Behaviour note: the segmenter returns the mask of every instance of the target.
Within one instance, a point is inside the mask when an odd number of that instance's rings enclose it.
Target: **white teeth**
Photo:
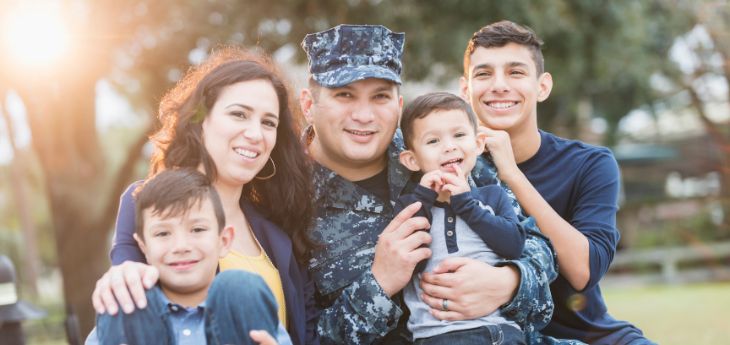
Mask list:
[[[517,102],[516,102],[510,101],[512,102],[490,102],[487,104],[491,107],[499,109],[504,109],[508,108],[517,104]]]
[[[250,158],[254,158],[258,157],[259,153],[243,149],[239,148],[235,148],[234,151],[238,154],[245,157]]]
[[[442,166],[446,166],[454,164],[458,164],[463,160],[459,158],[457,159],[450,160],[444,163],[442,163]]]
[[[375,133],[371,131],[367,131],[349,130],[345,130],[348,132],[352,134],[359,135],[369,135]]]

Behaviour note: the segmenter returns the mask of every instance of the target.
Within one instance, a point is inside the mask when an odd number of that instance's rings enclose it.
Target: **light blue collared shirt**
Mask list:
[[[205,302],[195,307],[187,308],[169,301],[163,292],[162,294],[165,304],[169,312],[169,318],[175,338],[178,345],[193,345],[206,344],[205,327]],[[279,321],[276,338],[279,345],[292,345],[291,339],[283,325]],[[99,345],[99,340],[95,327],[88,336],[84,345]]]

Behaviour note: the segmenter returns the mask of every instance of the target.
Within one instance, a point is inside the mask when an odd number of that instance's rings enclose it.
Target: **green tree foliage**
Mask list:
[[[405,80],[435,79],[442,81],[453,80],[462,73],[462,59],[466,42],[472,33],[484,25],[502,19],[507,19],[530,26],[543,38],[547,70],[554,75],[555,87],[550,99],[540,107],[540,126],[576,136],[581,127],[577,117],[603,117],[609,126],[605,144],[614,143],[617,122],[631,110],[652,100],[655,95],[649,84],[649,77],[661,67],[668,64],[666,57],[675,37],[689,29],[691,23],[676,3],[664,1],[626,1],[562,0],[547,2],[520,0],[504,2],[473,0],[451,1],[407,0],[394,2],[386,1],[315,1],[293,0],[277,2],[255,0],[246,2],[230,1],[216,1],[203,4],[192,0],[179,7],[180,2],[155,2],[156,9],[163,11],[154,17],[171,19],[165,30],[176,27],[179,31],[157,40],[158,46],[140,52],[136,61],[145,64],[172,56],[186,57],[186,49],[198,48],[206,50],[218,43],[228,43],[259,47],[271,53],[286,45],[296,49],[298,61],[304,62],[304,54],[297,46],[306,33],[324,29],[340,23],[384,24],[394,30],[406,32]],[[147,75],[152,72],[135,64],[131,69]],[[184,70],[185,61],[181,58],[173,68]],[[164,75],[169,70],[159,69],[155,73]],[[148,33],[156,30],[145,28]]]
[[[655,106],[672,106],[676,108],[688,108],[696,114],[708,135],[719,149],[719,164],[710,168],[721,173],[721,198],[725,215],[718,233],[728,233],[730,229],[730,123],[727,119],[719,122],[712,112],[719,111],[730,115],[730,3],[723,1],[705,0],[692,3],[681,1],[675,1],[671,3],[687,15],[683,18],[692,26],[691,32],[685,34],[679,39],[689,55],[688,61],[672,60],[669,66],[665,65],[659,72],[667,86],[660,94],[660,99],[654,102]],[[725,83],[725,94],[720,93],[717,86]]]

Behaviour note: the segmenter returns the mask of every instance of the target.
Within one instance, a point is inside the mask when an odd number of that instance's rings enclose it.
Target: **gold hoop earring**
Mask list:
[[[272,168],[273,172],[270,175],[262,177],[256,176],[255,175],[255,179],[262,180],[267,180],[271,178],[275,175],[277,171],[275,163],[271,157],[269,155],[269,160],[272,164]],[[263,172],[263,169],[262,170]]]

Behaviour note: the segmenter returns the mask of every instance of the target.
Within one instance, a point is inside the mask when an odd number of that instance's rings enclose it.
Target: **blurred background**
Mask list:
[[[730,3],[722,0],[595,0],[515,1],[258,0],[237,1],[167,0],[111,0],[0,1],[0,253],[15,262],[19,297],[46,310],[47,316],[23,323],[29,344],[62,344],[85,338],[95,319],[89,297],[96,281],[109,266],[108,253],[119,196],[128,183],[145,177],[150,150],[146,137],[157,125],[155,115],[160,98],[192,65],[201,62],[213,48],[227,43],[267,51],[286,71],[296,94],[306,82],[305,56],[299,45],[305,34],[343,23],[382,24],[407,34],[403,92],[406,102],[424,92],[442,90],[456,92],[467,38],[482,26],[506,18],[532,27],[544,41],[545,68],[554,75],[555,86],[549,100],[539,105],[539,126],[560,135],[612,148],[624,176],[619,224],[622,236],[614,266],[602,285],[612,315],[634,322],[660,344],[726,344],[730,291]]]

